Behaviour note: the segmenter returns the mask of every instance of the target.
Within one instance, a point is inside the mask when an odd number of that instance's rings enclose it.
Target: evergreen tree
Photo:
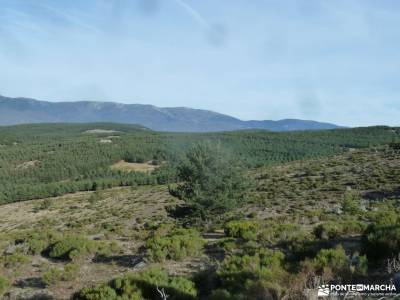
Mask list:
[[[247,185],[242,169],[229,153],[223,150],[220,145],[213,145],[209,143],[199,143],[189,149],[184,158],[178,167],[178,178],[181,183],[178,186],[173,192],[193,209],[195,215],[205,220],[233,209],[239,206],[243,200]]]

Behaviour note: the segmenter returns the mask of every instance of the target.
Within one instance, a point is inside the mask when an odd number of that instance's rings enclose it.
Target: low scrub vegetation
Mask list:
[[[204,242],[200,235],[196,230],[192,229],[174,228],[168,232],[164,232],[164,228],[158,228],[146,242],[147,258],[152,261],[161,262],[167,260],[182,260],[187,257],[200,255],[204,244]]]
[[[169,299],[240,300],[272,299],[303,300],[312,296],[319,284],[365,282],[366,278],[379,282],[393,281],[398,262],[387,268],[386,263],[397,257],[400,248],[399,209],[400,156],[397,147],[385,146],[357,149],[385,143],[399,132],[383,127],[378,128],[289,133],[246,132],[202,134],[198,135],[142,132],[127,128],[119,130],[119,138],[112,138],[112,143],[99,143],[103,133],[81,136],[86,129],[78,132],[44,133],[41,125],[37,125],[38,137],[33,139],[25,133],[16,134],[12,127],[6,138],[0,134],[0,180],[5,187],[0,192],[0,201],[7,202],[52,196],[56,197],[4,205],[0,211],[0,293],[14,295],[20,292],[47,293],[56,299],[111,300]],[[152,161],[159,166],[149,173],[129,172],[109,167],[121,159],[134,165]],[[36,161],[41,163],[25,169],[14,168],[25,161]],[[26,285],[38,285],[41,289],[29,289]],[[61,196],[79,190],[84,192]],[[31,299],[44,295],[32,294]],[[75,125],[80,129],[89,125]]]
[[[73,260],[88,255],[93,254],[96,250],[96,243],[82,236],[77,235],[73,235],[67,234],[57,241],[51,245],[48,249],[48,253],[49,257],[53,258]]]
[[[131,274],[112,280],[109,284],[91,288],[85,288],[74,296],[74,300],[84,300],[105,299],[109,300],[130,299],[134,300],[155,299],[163,299],[161,296],[163,292],[169,299],[180,300],[192,300],[196,298],[197,293],[194,282],[182,277],[170,276],[160,268],[155,267],[138,274]]]
[[[10,282],[5,277],[1,276],[0,277],[0,297],[4,295],[3,294],[7,291],[10,286]]]

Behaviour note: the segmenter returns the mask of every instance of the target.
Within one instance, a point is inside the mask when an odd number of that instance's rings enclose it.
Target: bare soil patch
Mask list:
[[[27,169],[31,167],[33,167],[40,163],[40,161],[38,160],[32,160],[34,161],[30,161],[24,162],[16,166],[16,170],[22,170]]]
[[[90,134],[110,134],[119,133],[120,131],[113,130],[97,129],[93,129],[91,130],[87,130],[83,133]]]

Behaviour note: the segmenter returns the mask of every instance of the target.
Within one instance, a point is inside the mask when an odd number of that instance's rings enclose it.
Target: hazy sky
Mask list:
[[[333,122],[344,125],[400,124],[400,1],[394,0],[200,0],[0,0],[0,94],[13,97],[21,96],[54,101],[91,100],[130,103],[146,103],[161,106],[186,106],[213,110],[245,119],[268,119],[299,118]]]

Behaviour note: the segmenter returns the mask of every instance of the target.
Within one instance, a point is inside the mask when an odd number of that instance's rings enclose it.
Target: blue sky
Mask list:
[[[54,101],[88,100],[154,104],[158,106],[184,106],[214,110],[244,119],[268,119],[297,118],[327,121],[350,126],[381,124],[400,125],[400,0],[390,0],[202,0],[0,0],[0,94],[13,97],[21,96]]]

